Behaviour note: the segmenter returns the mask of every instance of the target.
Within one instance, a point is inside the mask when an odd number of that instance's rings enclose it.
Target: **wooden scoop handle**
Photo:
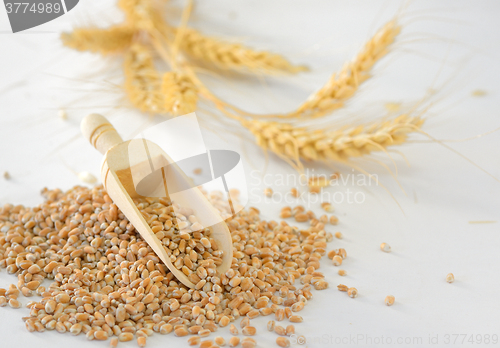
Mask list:
[[[110,148],[123,142],[122,139],[115,129],[106,118],[98,114],[90,114],[83,119],[81,123],[81,129],[82,133],[98,151],[104,155]]]

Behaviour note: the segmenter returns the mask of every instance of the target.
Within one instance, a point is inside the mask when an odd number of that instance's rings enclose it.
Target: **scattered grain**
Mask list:
[[[203,329],[203,330],[198,331],[198,335],[201,337],[208,337],[210,335],[211,331],[212,330],[207,329]]]
[[[279,309],[277,309],[275,313],[275,317],[277,321],[281,321],[285,319],[285,310],[281,308]]]
[[[332,262],[334,266],[340,266],[342,263],[342,257],[338,255],[336,255],[332,258]]]
[[[108,333],[104,331],[100,330],[99,330],[94,333],[94,338],[97,340],[107,340],[108,338]]]
[[[224,327],[228,325],[229,325],[230,321],[230,320],[227,316],[223,316],[220,320],[218,324],[220,325],[218,326]]]
[[[232,335],[238,335],[239,331],[238,330],[234,324],[232,324],[231,323],[230,328],[229,330]]]
[[[242,330],[242,334],[246,336],[251,336],[255,335],[257,331],[255,327],[251,326],[245,326]]]
[[[274,332],[279,335],[285,336],[286,334],[286,328],[282,326],[278,325],[275,325],[274,328]]]
[[[273,190],[270,188],[266,188],[264,191],[264,195],[267,197],[272,197],[273,193]]]
[[[348,287],[345,285],[341,284],[340,283],[337,287],[339,291],[347,292],[348,291]]]
[[[225,339],[223,337],[219,336],[216,336],[214,340],[215,344],[216,344],[221,347],[226,345]]]
[[[128,332],[123,332],[118,335],[118,340],[121,342],[125,342],[133,340],[134,336],[132,333]]]
[[[185,326],[181,326],[176,329],[174,329],[174,335],[179,337],[183,337],[188,335],[189,333],[186,327]]]
[[[330,212],[334,211],[334,209],[332,205],[330,204],[332,203],[326,202],[322,202],[321,205],[322,209],[323,209],[328,212]]]
[[[243,328],[249,325],[250,323],[250,319],[247,317],[246,317],[242,319],[240,323],[240,327]]]
[[[244,338],[241,342],[242,348],[254,348],[256,346],[257,342],[252,338],[246,337],[248,338]]]
[[[285,337],[278,337],[276,340],[277,345],[281,347],[290,347],[290,341]]]
[[[138,336],[137,341],[138,346],[142,348],[146,346],[146,342],[147,338],[145,337],[139,337]]]
[[[391,252],[391,247],[387,243],[383,243],[380,245],[380,249],[384,252],[388,253]]]
[[[313,194],[319,194],[321,192],[322,188],[321,186],[315,185],[309,185],[309,192]]]
[[[213,341],[211,340],[203,340],[205,341],[201,341],[199,345],[200,348],[209,348],[213,345]]]
[[[337,251],[336,249],[336,254],[340,256],[343,260],[344,259],[347,257],[347,254],[345,250],[346,249],[340,248]]]
[[[356,288],[352,287],[350,288],[349,288],[347,292],[348,292],[348,296],[352,298],[356,298],[358,296],[358,292]]]
[[[268,320],[267,326],[267,330],[272,332],[273,330],[274,332],[275,322],[276,321],[271,320],[269,322]]]
[[[337,225],[339,220],[336,216],[332,215],[332,217],[331,215],[329,221],[331,225]]]
[[[391,295],[387,295],[389,296],[386,296],[385,300],[385,304],[388,306],[392,306],[393,305],[395,301],[395,297]]]
[[[233,337],[231,337],[229,341],[229,345],[230,347],[234,347],[238,346],[240,342],[240,338],[235,336]]]
[[[19,301],[13,298],[11,298],[8,302],[9,306],[12,308],[16,309],[21,308],[22,305],[21,304]]]
[[[307,214],[303,213],[296,213],[294,217],[297,222],[305,222],[309,220],[309,218]]]
[[[198,336],[193,336],[188,339],[188,344],[191,346],[196,346],[200,344],[201,338]]]

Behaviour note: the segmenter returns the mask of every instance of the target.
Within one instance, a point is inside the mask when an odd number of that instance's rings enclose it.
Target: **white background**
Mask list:
[[[349,185],[327,189],[331,193],[345,193],[348,188],[365,195],[362,204],[337,203],[334,208],[342,223],[329,231],[342,231],[345,239],[332,241],[330,248],[344,247],[349,255],[342,266],[349,274],[342,279],[326,258],[322,269],[331,285],[328,290],[317,292],[302,313],[304,323],[296,325],[298,333],[306,335],[309,347],[360,346],[384,346],[389,337],[393,345],[407,341],[401,346],[429,346],[429,336],[433,336],[433,346],[460,346],[464,336],[447,345],[446,335],[467,334],[464,346],[479,345],[477,339],[500,334],[499,265],[500,223],[473,224],[469,221],[500,220],[500,183],[459,155],[421,135],[412,137],[413,142],[396,149],[403,152],[412,167],[398,154],[393,154],[406,195],[383,167],[366,161],[361,162],[364,169],[377,175],[384,186],[356,187]],[[500,3],[496,1],[298,1],[284,0],[244,2],[211,0],[197,3],[191,25],[213,35],[240,39],[250,45],[283,53],[295,62],[309,64],[311,72],[297,76],[272,79],[204,78],[222,98],[250,111],[263,112],[292,110],[356,52],[377,28],[397,13],[404,27],[393,52],[377,65],[374,78],[365,84],[346,109],[337,113],[339,120],[366,120],[384,115],[385,102],[417,103],[432,87],[436,92],[423,129],[437,139],[458,140],[477,137],[472,140],[445,143],[497,178],[500,178],[500,132],[476,137],[500,127],[498,90],[500,47]],[[40,191],[43,187],[67,189],[79,183],[76,172],[89,171],[98,177],[101,156],[79,134],[79,121],[89,112],[100,112],[109,118],[125,138],[134,136],[138,127],[150,125],[151,119],[132,110],[123,94],[121,83],[121,58],[79,53],[61,47],[58,34],[77,25],[105,25],[122,19],[111,1],[82,1],[72,12],[54,21],[22,33],[11,34],[5,10],[0,9],[0,172],[8,171],[13,178],[8,181],[0,179],[0,203],[37,204],[41,202]],[[215,130],[219,136],[207,135],[207,143],[237,150],[243,154],[252,201],[263,213],[264,217],[274,219],[283,203],[262,202],[262,189],[267,185],[258,183],[264,173],[273,182],[282,174],[295,172],[272,155],[266,168],[264,154],[248,141],[235,140],[240,135],[248,140],[245,130],[231,124],[225,136],[221,123],[205,113],[198,113],[205,128]],[[0,334],[3,346],[32,347],[36,345],[92,347],[106,344],[52,332],[28,334],[21,319],[28,311],[2,308],[0,312]],[[275,335],[265,331],[266,317],[256,320],[259,346],[274,346]],[[147,346],[187,345],[181,337],[153,335]],[[340,282],[359,290],[359,298],[353,299],[335,289]],[[179,18],[181,2],[172,2],[168,16],[174,20]],[[18,281],[3,270],[0,274],[0,287]],[[390,293],[397,298],[394,306],[386,307],[382,301]],[[388,255],[378,249],[381,242],[388,242],[394,251]],[[448,272],[454,272],[457,281],[449,285],[444,279]],[[58,119],[59,108],[67,109],[69,120]],[[470,95],[477,88],[488,92],[481,98]],[[350,167],[334,166],[345,175],[352,174]],[[288,193],[290,186],[275,187],[275,192]],[[387,165],[394,166],[386,156],[379,155]],[[228,330],[219,330],[224,337],[229,338]],[[317,202],[310,207],[320,213]],[[137,346],[133,341],[120,346]]]

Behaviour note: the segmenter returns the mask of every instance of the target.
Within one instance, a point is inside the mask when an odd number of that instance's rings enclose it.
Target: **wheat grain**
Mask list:
[[[160,88],[160,77],[158,72],[155,67],[153,55],[148,46],[139,43],[135,43],[126,54],[124,64],[125,81],[124,88],[130,100],[134,106],[145,112],[159,113],[164,111],[164,102]]]
[[[257,344],[257,342],[253,339],[249,337],[242,339],[241,344],[242,348],[255,348]]]
[[[347,292],[348,292],[348,296],[352,298],[356,298],[358,296],[358,292],[356,288],[352,287],[350,288],[349,288]]]
[[[287,338],[283,337],[278,337],[276,340],[277,345],[280,347],[285,347],[283,348],[290,347],[290,342]]]
[[[365,45],[361,52],[338,73],[332,75],[328,82],[320,89],[314,93],[295,111],[285,116],[288,117],[317,117],[325,114],[342,107],[345,101],[354,95],[360,84],[366,80],[371,76],[369,72],[373,65],[384,56],[400,31],[400,27],[395,20],[391,20],[380,29]]]
[[[386,296],[385,300],[385,304],[388,306],[392,306],[393,305],[395,301],[395,297],[393,295],[390,295]]]
[[[332,215],[332,217],[331,215],[329,221],[331,225],[337,225],[339,220],[338,219],[337,217]]]
[[[391,252],[391,246],[386,243],[381,243],[380,248],[383,251],[387,253]]]
[[[168,113],[176,115],[183,115],[195,111],[198,97],[196,87],[190,78],[185,74],[178,72],[170,71],[163,75],[161,86],[161,90],[164,100],[164,107]]]
[[[293,65],[281,55],[265,51],[257,51],[238,43],[229,42],[216,38],[206,36],[198,31],[191,28],[185,28],[180,49],[188,56],[202,62],[209,63],[220,69],[228,69],[243,72],[263,72],[270,73],[274,72],[287,73],[297,73],[308,69],[303,66]]]
[[[216,338],[215,336],[214,343],[220,347],[221,347],[226,345],[226,342],[224,338],[220,336],[217,336]]]
[[[335,255],[332,259],[332,262],[334,266],[340,266],[342,263],[342,259],[339,255]]]
[[[256,328],[252,326],[245,326],[242,330],[242,334],[246,336],[252,336],[256,334]]]
[[[239,344],[240,340],[240,338],[235,336],[233,337],[231,337],[228,343],[229,345],[229,347],[235,347]]]
[[[80,51],[88,51],[102,54],[104,55],[118,53],[125,51],[131,44],[135,31],[132,27],[125,25],[115,25],[105,29],[99,28],[77,28],[69,33],[61,33],[61,39],[64,45],[70,48]]]

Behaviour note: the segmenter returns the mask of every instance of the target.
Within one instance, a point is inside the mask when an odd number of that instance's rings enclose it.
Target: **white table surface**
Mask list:
[[[500,346],[485,343],[487,336],[500,335],[499,267],[500,263],[500,183],[484,172],[500,178],[500,132],[468,140],[446,144],[474,162],[477,166],[436,142],[415,142],[396,148],[404,153],[411,167],[397,153],[393,154],[406,196],[391,176],[380,166],[365,161],[362,168],[376,175],[394,198],[381,186],[357,187],[349,184],[327,190],[332,193],[350,190],[366,197],[362,204],[339,203],[334,205],[341,222],[330,232],[342,231],[346,238],[331,242],[329,249],[344,247],[349,255],[342,266],[349,274],[342,279],[325,257],[322,269],[330,283],[330,290],[314,292],[314,298],[303,311],[304,323],[296,325],[298,333],[306,335],[308,347],[359,346]],[[498,88],[500,49],[500,2],[496,1],[304,1],[283,0],[242,2],[211,0],[197,3],[192,19],[193,25],[215,35],[240,38],[251,45],[283,53],[295,62],[306,62],[313,71],[294,77],[263,80],[206,78],[221,97],[249,110],[263,112],[291,110],[356,52],[375,29],[404,7],[399,19],[406,24],[394,51],[377,66],[374,77],[338,116],[361,115],[368,118],[383,115],[385,102],[416,103],[432,88],[438,92],[423,129],[437,139],[460,140],[481,135],[500,127]],[[8,171],[13,179],[7,181],[0,177],[0,204],[9,202],[33,205],[41,202],[40,191],[43,187],[67,189],[80,183],[74,172],[88,171],[97,176],[101,157],[79,134],[79,122],[88,112],[99,112],[109,117],[126,139],[150,119],[129,107],[120,87],[120,59],[79,53],[62,48],[58,38],[60,32],[76,25],[104,25],[122,20],[111,1],[82,1],[73,11],[54,21],[21,33],[11,34],[5,10],[0,9],[0,172]],[[20,317],[28,314],[27,309],[0,308],[0,334],[2,347],[68,346],[77,347],[105,346],[103,342],[89,342],[82,336],[61,335],[56,332],[28,334]],[[257,182],[265,173],[272,180],[294,171],[272,155],[266,168],[263,153],[251,144],[223,134],[219,123],[205,114],[199,114],[205,127],[219,131],[208,143],[237,150],[244,156],[249,188],[260,194],[265,185]],[[148,347],[187,345],[183,338],[155,335],[148,340]],[[256,320],[259,346],[273,347],[275,335],[265,331],[266,317]],[[275,218],[282,204],[265,202],[254,195],[252,203],[261,209],[265,218]],[[340,282],[359,289],[359,298],[353,299],[335,289]],[[0,287],[18,281],[3,270],[0,274]],[[381,242],[389,242],[394,252],[387,254],[378,249]],[[394,306],[386,307],[383,301],[389,293],[397,297]],[[178,18],[180,1],[171,3],[171,17]],[[56,114],[61,107],[67,110],[68,120],[60,120]],[[456,281],[452,284],[445,283],[445,275],[454,272]],[[488,91],[485,97],[475,97],[470,94],[477,89]],[[338,166],[339,172],[352,175],[350,167]],[[292,186],[279,186],[274,190],[285,194]],[[499,221],[488,224],[473,224],[469,221]],[[233,125],[231,131],[238,134],[247,134]],[[225,338],[229,337],[227,330],[218,330]],[[422,136],[414,136],[411,140],[427,140]],[[377,156],[391,166],[386,156]],[[133,341],[119,346],[137,346]],[[319,214],[318,202],[311,205]]]

